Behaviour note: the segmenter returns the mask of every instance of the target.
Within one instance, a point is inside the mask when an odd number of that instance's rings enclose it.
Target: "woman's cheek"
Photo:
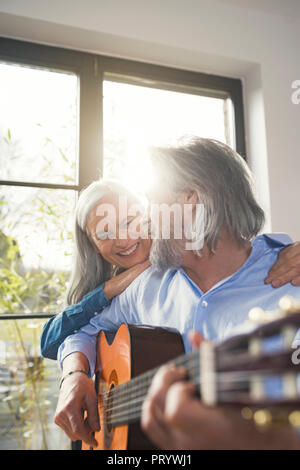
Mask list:
[[[112,256],[111,253],[113,241],[108,239],[99,243],[98,246],[99,252],[105,260],[111,263],[114,261]]]

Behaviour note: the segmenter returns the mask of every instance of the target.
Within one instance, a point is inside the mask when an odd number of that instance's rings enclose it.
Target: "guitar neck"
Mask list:
[[[203,341],[198,349],[188,354],[182,355],[165,363],[178,367],[184,367],[187,373],[186,379],[194,384],[200,399],[205,405],[212,406],[219,404],[243,407],[279,407],[289,409],[300,405],[300,396],[297,383],[298,376],[300,369],[300,361],[294,358],[293,343],[297,330],[300,325],[300,307],[297,303],[297,308],[293,307],[291,311],[276,312],[275,320],[260,324],[257,328],[247,333],[231,337],[219,345],[214,345],[208,341]],[[111,385],[110,390],[99,394],[100,405],[103,409],[103,418],[108,428],[112,428],[136,422],[140,420],[142,408],[154,376],[160,367],[159,366],[135,377],[117,386],[113,386],[110,381],[103,380],[103,386]],[[281,379],[282,396],[269,397],[264,388],[264,379],[274,376]],[[264,351],[264,342],[274,338],[277,345],[280,338],[280,347],[268,351]]]

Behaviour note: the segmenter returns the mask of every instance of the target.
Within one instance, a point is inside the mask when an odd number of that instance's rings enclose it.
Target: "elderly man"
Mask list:
[[[171,205],[175,202],[183,207],[189,204],[194,217],[190,232],[200,236],[197,232],[201,224],[204,246],[187,249],[187,238],[177,239],[173,236],[170,240],[160,239],[154,240],[151,251],[152,266],[145,271],[118,297],[104,310],[77,333],[67,338],[60,348],[58,358],[62,365],[64,378],[57,407],[55,422],[62,427],[72,440],[81,439],[91,444],[96,444],[91,431],[99,429],[96,399],[93,383],[87,375],[92,376],[95,368],[95,341],[99,330],[116,330],[121,323],[147,324],[177,328],[182,335],[186,351],[190,351],[189,330],[197,330],[204,338],[219,342],[231,335],[246,322],[249,310],[255,306],[271,309],[276,308],[279,300],[285,293],[300,298],[300,288],[289,284],[276,289],[264,281],[279,252],[290,241],[270,236],[258,236],[264,221],[264,214],[253,195],[249,171],[243,159],[225,144],[207,139],[194,138],[178,147],[157,149],[153,155],[153,162],[157,177],[156,185],[151,196],[152,202]],[[226,438],[223,448],[237,429],[249,429],[248,423],[239,422],[239,427],[231,427],[232,419],[221,420],[219,430]],[[290,446],[292,442],[298,444],[298,437],[291,428],[284,433],[279,433],[278,438],[283,445]],[[146,404],[143,425],[152,437],[156,422]],[[239,447],[254,447],[258,441],[254,430],[250,437],[246,432],[240,434],[242,442]],[[200,203],[204,209],[204,218],[199,226],[196,209]],[[264,448],[270,447],[270,440],[267,432],[259,441]],[[160,382],[155,391],[160,397],[162,393]],[[82,410],[87,411],[87,421],[82,419]],[[179,379],[171,373],[170,384]],[[85,373],[68,374],[74,371],[80,371]],[[213,420],[216,411],[211,410]],[[216,438],[212,432],[211,439]]]

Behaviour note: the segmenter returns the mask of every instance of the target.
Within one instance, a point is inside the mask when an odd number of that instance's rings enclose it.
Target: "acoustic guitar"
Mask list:
[[[157,327],[122,324],[114,335],[103,332],[98,335],[97,346],[97,363],[95,379],[101,430],[94,434],[99,446],[93,448],[82,442],[82,450],[155,450],[154,446],[144,434],[140,426],[141,409],[153,377],[160,365],[170,362],[177,366],[184,366],[189,378],[196,386],[199,399],[207,406],[220,405],[238,407],[244,419],[253,419],[258,426],[264,426],[288,420],[293,425],[300,426],[300,395],[297,383],[300,373],[300,345],[292,345],[300,325],[300,304],[290,297],[283,297],[280,302],[278,311],[264,311],[258,308],[249,311],[249,324],[250,332],[232,337],[218,345],[204,340],[198,349],[185,355],[181,335],[175,330]],[[280,378],[281,394],[277,397],[271,397],[266,394],[265,381],[273,377]],[[271,351],[265,350],[265,345],[270,339],[276,341],[277,347]]]

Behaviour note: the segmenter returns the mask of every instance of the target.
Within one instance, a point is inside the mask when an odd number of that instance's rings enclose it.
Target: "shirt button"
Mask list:
[[[99,312],[94,312],[94,316],[96,316],[98,313]]]
[[[77,333],[78,331],[79,330],[74,330],[74,333]]]
[[[208,302],[204,300],[202,302],[202,306],[205,307],[209,306],[208,305]]]

